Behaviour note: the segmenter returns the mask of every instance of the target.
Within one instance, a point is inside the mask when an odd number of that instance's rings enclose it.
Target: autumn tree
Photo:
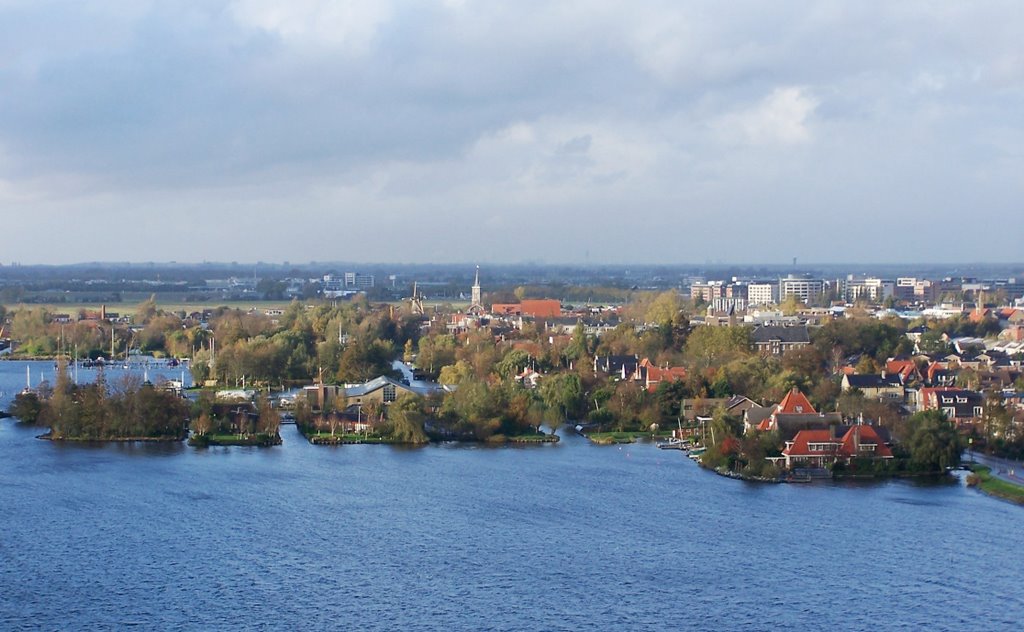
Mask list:
[[[261,393],[257,400],[258,424],[258,432],[272,437],[276,437],[279,433],[280,423],[280,415],[270,399],[265,393]]]

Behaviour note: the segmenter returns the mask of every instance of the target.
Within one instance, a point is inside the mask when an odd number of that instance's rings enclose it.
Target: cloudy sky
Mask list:
[[[759,262],[915,262],[1020,260],[1024,227],[1024,5],[1018,0],[983,2],[638,2],[570,1],[210,0],[0,0],[0,262],[57,263],[99,260],[169,261],[566,262],[614,263]]]

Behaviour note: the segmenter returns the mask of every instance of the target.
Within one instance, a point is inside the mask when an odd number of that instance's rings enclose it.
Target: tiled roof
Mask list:
[[[803,414],[816,413],[816,411],[804,394],[794,386],[786,395],[776,408],[776,413],[792,413]]]

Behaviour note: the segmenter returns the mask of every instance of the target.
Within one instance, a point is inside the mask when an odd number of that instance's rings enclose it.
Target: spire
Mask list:
[[[471,293],[471,303],[469,307],[469,312],[483,312],[483,307],[481,297],[481,289],[479,281],[479,266],[476,266],[476,271],[474,283]]]

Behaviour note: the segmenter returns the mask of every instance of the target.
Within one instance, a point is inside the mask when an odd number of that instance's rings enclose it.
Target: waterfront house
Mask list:
[[[781,453],[787,469],[795,467],[828,467],[838,462],[847,463],[856,458],[881,459],[893,459],[892,449],[874,426],[863,424],[857,424],[849,427],[833,426],[827,429],[801,430],[790,440],[785,441],[785,447]]]
[[[794,387],[786,395],[774,408],[771,414],[761,420],[756,426],[758,430],[767,432],[776,431],[784,441],[791,438],[802,430],[814,430],[826,429],[831,425],[842,424],[842,415],[838,413],[818,413],[800,390]]]

